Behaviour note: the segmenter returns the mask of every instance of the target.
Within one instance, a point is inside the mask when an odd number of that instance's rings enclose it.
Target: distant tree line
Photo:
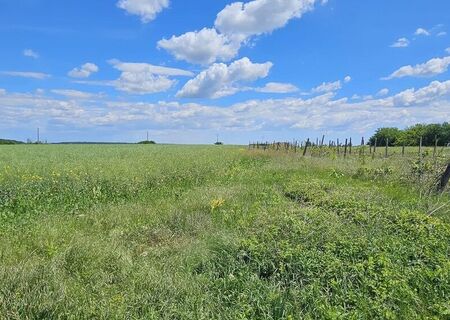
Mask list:
[[[442,124],[417,124],[403,130],[393,127],[379,128],[374,135],[370,138],[369,143],[370,145],[374,145],[376,140],[377,145],[386,145],[386,141],[388,141],[389,146],[415,146],[419,145],[421,137],[423,146],[434,146],[437,139],[438,146],[445,146],[450,143],[450,124],[446,122]]]
[[[2,139],[0,139],[0,145],[8,145],[19,144],[23,144],[23,142],[14,140]]]

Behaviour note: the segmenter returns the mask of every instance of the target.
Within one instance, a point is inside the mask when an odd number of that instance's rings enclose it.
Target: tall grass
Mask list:
[[[351,157],[345,160],[331,155],[313,158],[292,154],[252,151],[237,147],[147,146],[40,146],[1,147],[0,159],[0,318],[15,319],[347,319],[447,318],[450,314],[449,207],[434,206],[449,201],[448,192],[441,196],[423,192],[426,184],[431,183],[440,165],[433,163],[418,175],[414,157],[400,158]]]

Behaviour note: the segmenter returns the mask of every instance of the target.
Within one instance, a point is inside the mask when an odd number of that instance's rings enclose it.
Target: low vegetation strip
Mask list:
[[[0,284],[0,319],[282,319],[444,319],[450,316],[450,214],[448,189],[440,195],[431,191],[445,162],[422,163],[418,173],[415,156],[382,158],[358,157],[343,159],[329,155],[313,158],[299,154],[248,150],[239,147],[125,146],[51,146],[13,147],[0,155]]]
[[[0,145],[8,145],[19,144],[23,144],[23,142],[14,140],[2,139],[0,139]]]

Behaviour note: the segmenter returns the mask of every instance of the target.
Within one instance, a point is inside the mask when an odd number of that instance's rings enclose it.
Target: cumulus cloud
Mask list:
[[[407,38],[403,37],[404,38],[399,38],[396,42],[391,45],[391,47],[396,48],[401,48],[408,47],[410,43],[410,42]]]
[[[2,95],[6,95],[7,91],[4,89],[0,88],[0,97]]]
[[[415,31],[415,35],[419,36],[423,35],[421,36],[429,36],[432,34],[429,31],[423,28],[419,28]]]
[[[313,9],[316,0],[256,0],[245,3],[241,2],[236,2],[226,6],[217,16],[215,23],[216,29],[225,34],[232,35],[238,35],[244,38],[271,32],[286,25],[292,18],[300,18],[304,13]]]
[[[26,49],[23,51],[23,55],[26,57],[28,57],[32,58],[37,59],[39,58],[39,54],[36,52],[30,49]]]
[[[169,39],[163,39],[158,42],[158,47],[166,50],[172,54],[176,59],[185,61],[196,64],[210,64],[216,61],[228,61],[237,55],[241,45],[240,42],[230,40],[227,36],[220,34],[214,29],[205,28],[199,31],[189,32],[177,37],[178,36],[173,36]]]
[[[390,91],[388,88],[384,88],[380,90],[377,94],[377,96],[381,96],[380,97],[388,95]]]
[[[157,15],[162,11],[169,6],[170,3],[169,0],[121,0],[117,2],[117,6],[131,14],[140,16],[142,22],[147,23],[155,19]]]
[[[243,82],[250,82],[258,79],[267,77],[273,64],[269,62],[261,64],[251,62],[248,58],[243,58],[228,65],[221,63],[216,63],[212,65],[207,69],[203,71],[193,79],[189,80],[181,90],[177,93],[177,97],[184,98],[209,98],[216,99],[222,97],[231,95],[243,89],[236,85]]]
[[[450,54],[450,47],[445,50],[446,52],[446,53]]]
[[[325,82],[318,86],[312,89],[312,93],[324,93],[337,91],[341,89],[342,88],[342,84],[340,80],[333,82]]]
[[[146,63],[137,63],[123,62],[117,59],[113,59],[108,62],[111,64],[118,70],[123,72],[140,73],[146,73],[158,75],[169,76],[193,76],[195,73],[181,69],[158,66]]]
[[[407,107],[415,105],[425,104],[442,97],[450,95],[450,81],[441,82],[437,81],[434,81],[427,86],[417,90],[413,89],[408,89],[392,97],[392,104],[394,105]]]
[[[76,83],[100,86],[109,86],[113,87],[117,90],[131,94],[143,95],[164,92],[170,89],[177,81],[170,77],[183,76],[194,76],[192,72],[180,69],[153,65],[146,63],[141,63],[123,62],[116,59],[109,60],[109,62],[113,67],[121,72],[119,78],[115,80],[97,81],[76,81]]]
[[[450,64],[450,56],[440,58],[434,58],[422,64],[418,64],[414,66],[408,65],[400,68],[394,72],[389,76],[381,79],[385,80],[389,80],[394,78],[413,77],[430,77],[441,74],[447,71]]]
[[[82,91],[67,89],[54,89],[50,91],[55,94],[69,98],[78,99],[88,99],[97,98],[101,96],[101,95]],[[43,92],[36,92],[39,94],[43,94]]]
[[[157,66],[145,63],[136,63],[122,62],[118,60],[111,60],[110,62],[117,70],[121,71],[120,78],[111,82],[118,90],[133,94],[149,94],[168,91],[176,82],[176,80],[170,79],[169,76],[193,76],[192,72],[179,69]]]
[[[132,94],[149,94],[168,91],[175,83],[175,81],[163,76],[158,76],[151,74],[145,73],[141,73],[123,72],[118,80],[116,80],[113,82],[117,90],[125,92]]]
[[[438,37],[446,36],[447,34],[447,32],[443,31],[440,32],[435,35]]]
[[[242,44],[246,43],[251,37],[272,32],[277,29],[284,27],[291,19],[300,18],[304,13],[313,9],[315,3],[319,2],[325,5],[326,1],[310,0],[254,0],[246,3],[236,2],[228,5],[217,15],[214,28],[205,28],[199,31],[189,32],[179,36],[173,36],[169,39],[163,39],[158,42],[158,47],[163,48],[173,55],[178,59],[187,61],[191,63],[204,64],[209,64],[219,61],[227,62],[236,57]]]
[[[9,71],[0,71],[0,75],[10,76],[14,77],[18,77],[34,79],[43,80],[51,77],[50,75],[45,73],[31,72],[27,72]]]
[[[87,78],[91,76],[94,73],[98,72],[99,70],[98,66],[92,63],[86,63],[79,68],[75,68],[68,73],[69,76],[73,78]]]
[[[265,93],[281,93],[279,94],[296,92],[299,90],[295,85],[287,83],[269,82],[263,87],[259,88],[255,88],[255,91]]]
[[[97,101],[69,99],[57,99],[39,95],[10,93],[0,96],[0,126],[4,127],[18,126],[36,121],[42,122],[51,119],[53,123],[68,125],[78,128],[92,128],[104,125],[113,126],[117,128],[135,128],[142,124],[146,129],[157,128],[164,130],[178,129],[199,131],[210,130],[234,131],[240,133],[264,130],[270,131],[278,129],[290,130],[294,133],[303,128],[310,134],[311,130],[326,131],[331,134],[347,130],[366,134],[381,126],[396,126],[400,127],[425,122],[439,122],[450,117],[450,81],[433,81],[427,86],[417,89],[409,89],[393,95],[381,98],[350,102],[348,98],[336,99],[334,93],[328,93],[307,99],[293,98],[258,100],[250,100],[228,106],[218,106],[189,103],[183,104],[176,102],[160,102],[156,103],[138,102],[108,101],[101,99]]]
[[[331,82],[324,82],[318,86],[310,90],[310,92],[304,92],[303,95],[316,94],[332,93],[341,90],[343,86],[343,85],[348,83],[352,81],[352,80],[351,76],[347,75],[342,81],[340,80],[335,81]]]

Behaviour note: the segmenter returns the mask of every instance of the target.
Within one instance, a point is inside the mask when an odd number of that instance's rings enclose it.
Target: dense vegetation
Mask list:
[[[422,137],[424,146],[434,146],[437,138],[438,146],[445,146],[450,143],[450,124],[446,122],[442,124],[418,124],[407,128],[403,130],[396,128],[379,128],[374,135],[370,138],[369,143],[374,146],[376,140],[378,145],[385,145],[387,140],[390,146],[418,146],[420,142],[420,138]]]
[[[8,145],[19,144],[23,144],[23,142],[14,140],[2,139],[0,139],[0,145]]]
[[[298,153],[251,151],[239,147],[141,146],[63,146],[39,145],[1,148],[0,157],[0,318],[5,319],[398,319],[447,319],[450,315],[450,228],[449,193],[438,196],[431,190],[436,177],[450,157],[449,150],[434,158],[427,156],[418,163],[415,149],[402,158],[398,153],[385,160],[381,153],[374,158],[356,152],[345,160],[332,152],[320,157],[303,157]]]

